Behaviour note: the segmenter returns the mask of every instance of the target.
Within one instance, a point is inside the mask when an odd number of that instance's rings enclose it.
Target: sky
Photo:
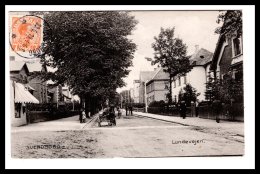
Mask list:
[[[138,23],[135,28],[135,29],[129,37],[133,42],[137,44],[137,49],[135,53],[134,52],[133,66],[129,68],[130,72],[128,76],[123,80],[126,82],[126,86],[116,90],[119,92],[126,89],[130,89],[133,85],[133,80],[139,79],[139,75],[140,71],[153,71],[156,66],[151,66],[150,62],[149,62],[144,58],[147,57],[153,58],[154,49],[151,46],[154,41],[154,36],[158,36],[160,32],[160,28],[163,27],[164,28],[175,27],[175,37],[180,37],[188,47],[188,55],[194,54],[195,49],[195,45],[199,45],[199,48],[205,48],[213,53],[218,39],[218,35],[214,33],[215,28],[219,26],[216,22],[219,11],[144,11],[137,11],[129,13],[134,16]]]

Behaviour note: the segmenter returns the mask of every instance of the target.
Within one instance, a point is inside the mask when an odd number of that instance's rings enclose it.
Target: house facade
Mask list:
[[[134,80],[133,83],[133,99],[134,103],[139,103],[139,93],[140,89],[139,91],[140,85],[140,80]]]
[[[151,102],[155,101],[159,101],[161,100],[166,101],[167,99],[167,94],[169,91],[169,74],[163,71],[163,68],[159,68],[155,70],[153,75],[150,80],[146,83],[146,98],[148,106]]]
[[[147,82],[151,79],[154,74],[154,71],[141,71],[139,77],[140,84],[139,87],[139,103],[145,103],[145,86]]]
[[[30,92],[33,88],[29,86],[27,82],[28,82],[27,77],[28,79],[29,72],[28,68],[25,62],[19,61],[11,61],[10,64],[10,100],[11,126],[19,126],[27,124],[29,121],[27,117],[27,110],[26,105],[29,103],[39,103],[39,102]]]
[[[239,36],[235,33],[231,36],[229,36],[224,34],[220,35],[217,44],[213,57],[212,62],[210,69],[214,72],[215,77],[219,79],[223,79],[226,74],[231,73],[233,78],[237,79],[238,80],[242,80],[244,76],[238,75],[238,72],[243,70],[243,47],[242,36],[243,35]]]
[[[40,103],[47,103],[48,101],[48,94],[47,90],[48,90],[46,81],[44,81],[38,77],[32,77],[31,74],[35,72],[47,72],[47,70],[46,66],[43,66],[39,61],[36,61],[32,62],[27,62],[26,64],[28,68],[30,77],[28,77],[29,83],[30,86],[36,90],[33,93],[34,97],[38,99]]]
[[[199,49],[191,56],[190,61],[192,68],[185,76],[177,75],[173,78],[172,87],[172,96],[173,101],[178,102],[178,96],[180,92],[183,92],[183,88],[188,84],[189,84],[197,90],[198,91],[196,92],[201,94],[196,98],[200,101],[204,101],[205,99],[206,84],[210,70],[210,66],[212,59],[213,53],[203,48]]]

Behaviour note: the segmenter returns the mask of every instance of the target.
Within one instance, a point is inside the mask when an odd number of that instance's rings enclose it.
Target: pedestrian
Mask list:
[[[116,125],[116,121],[115,116],[116,118],[115,114],[114,107],[110,107],[109,110],[109,116],[110,124],[112,125]]]
[[[220,123],[220,117],[222,110],[222,105],[220,101],[221,100],[214,100],[212,104],[212,110],[216,116],[216,122],[219,123]]]
[[[133,113],[133,108],[131,104],[129,107],[129,115],[131,115],[132,117]]]
[[[82,115],[83,109],[81,107],[80,111],[79,116],[80,123],[82,123]]]
[[[195,114],[197,118],[199,114],[199,102],[197,101],[195,101]]]
[[[82,123],[85,123],[86,121],[86,114],[84,110],[82,112]]]
[[[180,103],[180,115],[184,120],[186,117],[186,105],[185,101],[182,100]]]
[[[127,117],[128,113],[128,107],[129,106],[125,105],[126,115]]]
[[[121,118],[122,113],[120,107],[117,107],[118,114],[118,118]]]

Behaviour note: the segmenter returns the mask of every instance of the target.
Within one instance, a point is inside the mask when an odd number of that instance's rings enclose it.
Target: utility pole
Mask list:
[[[146,85],[148,80],[144,82],[144,90],[145,94],[144,97],[145,95],[144,101],[145,99],[145,111],[147,114],[147,106],[148,108],[147,103],[147,94]]]
[[[122,94],[120,94],[120,99],[121,107],[122,109]]]

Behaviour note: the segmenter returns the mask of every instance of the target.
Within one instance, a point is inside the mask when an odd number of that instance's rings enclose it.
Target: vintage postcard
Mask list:
[[[65,8],[57,11],[47,7],[34,9],[28,6],[28,10],[11,8],[7,11],[8,45],[7,67],[8,77],[9,111],[7,117],[10,130],[9,158],[13,160],[35,159],[39,160],[56,159],[74,160],[79,159],[143,159],[172,159],[176,160],[188,157],[196,157],[203,160],[210,157],[244,158],[245,154],[245,133],[244,124],[251,115],[245,113],[245,75],[244,59],[251,59],[246,53],[244,22],[247,11],[242,8],[207,8],[186,10],[178,8],[167,9],[117,9],[112,10],[83,8],[72,11]]]

